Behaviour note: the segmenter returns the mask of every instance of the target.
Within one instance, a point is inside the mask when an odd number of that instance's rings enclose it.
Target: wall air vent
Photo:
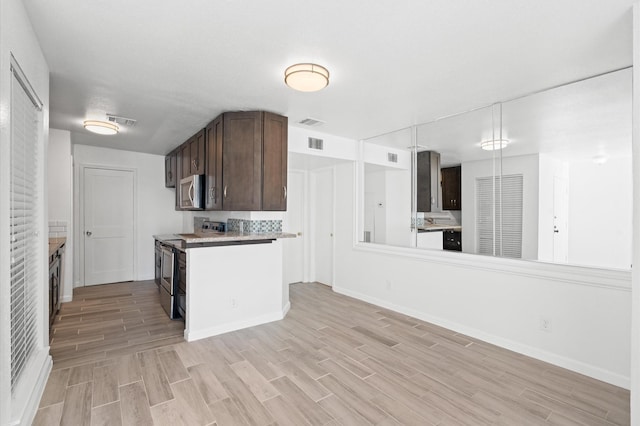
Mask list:
[[[137,120],[129,118],[122,117],[111,114],[107,114],[108,121],[111,122],[115,123],[122,126],[127,126],[131,127],[135,125],[137,121]]]
[[[323,139],[322,139],[310,137],[308,139],[308,147],[311,149],[319,150],[323,150]]]
[[[391,152],[387,153],[388,162],[397,163],[398,161],[398,157],[397,153],[389,153]]]
[[[324,124],[324,122],[320,120],[311,118],[306,118],[302,120],[297,123],[302,124],[308,126],[318,126]]]

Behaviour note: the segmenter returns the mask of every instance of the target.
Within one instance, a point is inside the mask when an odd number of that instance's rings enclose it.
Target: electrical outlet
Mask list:
[[[231,307],[233,308],[237,308],[238,304],[238,302],[236,298],[232,298],[231,301]]]
[[[540,317],[540,321],[539,324],[540,330],[547,332],[551,332],[552,328],[551,319],[546,317]]]

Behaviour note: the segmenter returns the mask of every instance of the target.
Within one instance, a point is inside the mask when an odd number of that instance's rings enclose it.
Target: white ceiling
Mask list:
[[[72,142],[160,154],[167,153],[222,111],[260,109],[288,115],[291,125],[309,116],[327,122],[313,130],[361,139],[618,68],[632,65],[632,0],[483,0],[380,0],[376,1],[240,0],[108,0],[23,0],[51,70],[50,127],[72,131]],[[298,93],[283,85],[283,71],[290,64],[309,61],[320,63],[331,71],[331,84],[319,93]],[[94,136],[81,127],[84,119],[104,119],[106,112],[139,120],[137,124],[112,137]]]

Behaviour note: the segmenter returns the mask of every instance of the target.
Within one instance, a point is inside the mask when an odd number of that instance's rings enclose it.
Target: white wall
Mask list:
[[[636,266],[632,271],[632,288],[631,349],[630,353],[631,357],[631,424],[635,425],[640,424],[640,269]],[[637,214],[640,210],[640,116],[634,112],[633,119],[632,155],[633,159],[633,213],[634,211],[632,232],[633,238],[633,263],[640,266],[640,214]],[[633,111],[640,111],[640,3],[636,2],[633,7]]]
[[[79,195],[78,187],[80,166],[104,166],[114,168],[134,169],[136,173],[136,198],[135,202],[136,210],[134,221],[136,229],[135,242],[136,248],[134,261],[136,274],[135,280],[146,280],[154,278],[154,244],[153,235],[160,234],[174,233],[183,229],[183,213],[175,210],[175,189],[164,187],[164,156],[117,150],[81,145],[74,145],[74,153],[73,157],[75,178],[74,191],[74,208],[76,216],[79,209]],[[75,259],[74,278],[75,287],[83,285],[81,274],[80,262],[78,254]],[[78,228],[81,220],[77,219],[74,232],[76,247],[80,247],[77,238],[83,234]]]
[[[336,190],[335,255],[335,291],[426,320],[465,334],[625,387],[629,387],[630,349],[630,308],[629,273],[610,273],[600,276],[596,271],[585,273],[579,268],[455,253],[384,247],[368,244],[355,244],[354,220],[356,194],[354,190],[356,173],[352,164],[336,165]],[[552,322],[552,332],[541,331],[539,325],[541,315]]]
[[[0,291],[5,297],[0,298],[0,424],[20,423],[30,424],[34,415],[51,366],[51,359],[48,354],[48,328],[47,231],[47,195],[45,189],[49,107],[49,70],[30,22],[20,0],[1,0],[0,5]],[[12,53],[38,96],[43,103],[42,120],[38,125],[42,138],[38,155],[38,190],[43,196],[38,205],[40,213],[38,218],[40,241],[37,255],[41,258],[40,267],[37,273],[37,279],[41,284],[40,291],[38,327],[38,336],[35,353],[30,364],[26,368],[13,399],[11,394],[10,315],[10,300],[9,295],[10,275],[9,224],[10,121],[11,87],[10,60]]]
[[[355,140],[328,134],[309,129],[288,126],[288,149],[289,153],[297,153],[311,156],[326,157],[355,161],[357,158],[357,143]],[[322,151],[308,148],[308,137],[318,138],[324,141]]]
[[[523,174],[523,210],[522,259],[537,259],[538,251],[538,172],[538,155],[527,155],[526,156],[506,157],[502,159],[502,175]],[[463,162],[462,167],[462,205],[466,207],[462,209],[462,244],[464,253],[477,253],[475,208],[476,204],[475,195],[475,186],[476,178],[492,176],[494,169],[492,160]]]
[[[73,240],[73,169],[72,162],[70,132],[56,129],[50,129],[49,136],[47,189],[48,193],[48,222],[66,222],[67,230],[63,271],[62,302],[72,301],[73,287],[73,255],[74,251]]]
[[[386,192],[386,171],[378,168],[371,170],[371,166],[365,164],[365,168],[371,171],[365,171],[365,192],[364,196],[365,204],[365,223],[364,232],[370,232],[370,241],[379,244],[387,244],[387,228],[386,224],[387,218],[386,211],[387,207]]]
[[[548,262],[554,262],[554,236],[553,232],[554,222],[554,178],[557,176],[568,180],[568,167],[566,163],[560,160],[556,159],[544,154],[540,154],[539,159],[539,204],[538,227],[538,260]]]
[[[596,164],[590,160],[571,162],[569,168],[569,242],[568,259],[570,264],[607,268],[629,269],[631,264],[632,228],[632,158],[611,158],[603,164]]]

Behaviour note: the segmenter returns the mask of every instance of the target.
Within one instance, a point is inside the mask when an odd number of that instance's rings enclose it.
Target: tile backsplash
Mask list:
[[[229,218],[227,221],[227,230],[231,232],[237,232],[241,231],[249,233],[261,233],[282,232],[282,220],[258,220],[236,219]]]
[[[67,231],[68,223],[65,221],[49,221],[48,226],[49,238],[67,237]]]

